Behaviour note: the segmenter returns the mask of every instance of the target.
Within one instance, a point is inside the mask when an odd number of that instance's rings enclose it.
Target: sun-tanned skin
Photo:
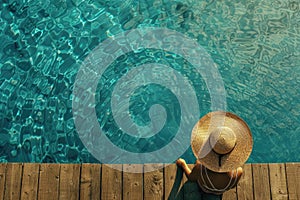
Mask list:
[[[228,187],[228,189],[235,187],[240,179],[243,172],[243,169],[240,167],[235,170],[231,172],[226,172],[222,173],[214,172],[210,170],[206,170],[210,180],[216,188],[221,189],[225,188],[228,184],[231,178],[232,180],[236,179],[236,181],[231,183]],[[192,170],[189,168],[185,161],[186,160],[179,158],[176,162],[177,165],[181,167],[184,171],[189,181],[198,181],[199,185],[204,192],[210,193],[214,193],[216,192],[207,191],[200,185],[203,184],[203,179],[201,179],[202,176],[205,180],[206,179],[204,174],[200,174],[205,172],[201,168],[203,165],[202,166],[199,160],[197,160]]]

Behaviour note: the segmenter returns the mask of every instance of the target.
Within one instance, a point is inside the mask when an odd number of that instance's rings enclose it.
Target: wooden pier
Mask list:
[[[116,165],[86,164],[46,164],[24,163],[0,163],[0,199],[25,200],[43,199],[47,200],[56,199],[64,199],[71,200],[75,199],[108,200],[165,200],[182,199],[189,200],[198,199],[249,200],[266,200],[270,199],[275,200],[300,200],[300,163],[255,164],[248,164],[244,165],[244,173],[237,187],[228,191],[221,196],[210,195],[202,193],[196,183],[188,181],[182,171],[174,164],[164,166],[159,164],[135,165]],[[122,169],[138,171],[146,173],[124,173]],[[147,172],[151,167],[157,167],[155,171]]]

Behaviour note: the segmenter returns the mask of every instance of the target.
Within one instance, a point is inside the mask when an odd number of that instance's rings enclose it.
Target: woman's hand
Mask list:
[[[227,172],[228,176],[234,178],[240,178],[243,173],[243,171],[242,167],[238,167],[237,169],[233,171]]]
[[[184,159],[180,158],[176,161],[176,164],[181,167],[185,165],[186,165],[186,161]]]

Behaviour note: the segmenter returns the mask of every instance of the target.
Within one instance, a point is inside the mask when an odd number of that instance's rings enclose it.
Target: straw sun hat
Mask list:
[[[192,132],[191,143],[192,149],[194,154],[203,165],[207,168],[213,171],[218,172],[227,172],[235,169],[243,165],[251,154],[253,144],[252,135],[250,130],[246,123],[239,117],[231,113],[227,112],[220,111],[216,111],[207,114],[200,119],[194,127]]]

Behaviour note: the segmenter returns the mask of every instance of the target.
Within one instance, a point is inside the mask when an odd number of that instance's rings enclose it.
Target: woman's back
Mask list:
[[[242,168],[240,167],[230,172],[223,172],[223,173],[211,171],[205,167],[197,160],[192,170],[190,170],[186,163],[183,159],[177,159],[177,164],[183,168],[187,176],[190,181],[197,181],[199,186],[203,191],[207,193],[220,194],[224,193],[225,191],[230,189],[236,186],[243,172]]]
[[[235,187],[239,180],[241,176],[242,172],[242,168],[239,168],[230,172],[220,173],[212,171],[206,168],[202,165],[200,164],[199,166],[195,165],[196,169],[200,171],[197,181],[199,185],[203,191],[209,193],[220,194],[231,188]]]

